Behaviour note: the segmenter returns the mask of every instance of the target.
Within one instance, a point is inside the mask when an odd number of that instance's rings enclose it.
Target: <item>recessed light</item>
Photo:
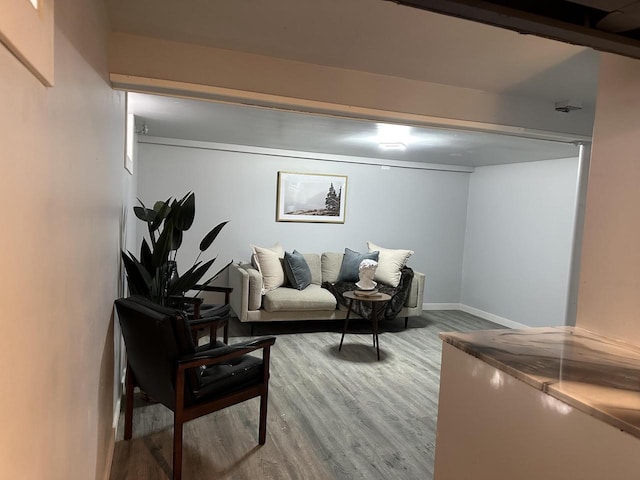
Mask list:
[[[384,150],[391,151],[391,150],[398,151],[402,151],[406,150],[407,146],[403,143],[397,142],[386,142],[382,143],[379,143],[379,147]]]

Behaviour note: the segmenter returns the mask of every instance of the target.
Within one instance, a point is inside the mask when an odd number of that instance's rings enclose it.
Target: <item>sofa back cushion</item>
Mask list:
[[[344,254],[341,252],[326,252],[322,253],[321,260],[321,267],[322,281],[326,281],[332,283],[336,282],[339,274]]]
[[[315,253],[304,253],[303,255],[308,265],[311,272],[311,284],[320,285],[323,280],[321,266],[321,259],[319,254]]]

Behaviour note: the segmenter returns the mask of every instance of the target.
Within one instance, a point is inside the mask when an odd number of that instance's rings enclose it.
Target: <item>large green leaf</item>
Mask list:
[[[150,248],[145,238],[143,238],[141,247],[140,258],[140,262],[145,268],[149,273],[151,275],[153,275],[154,269],[152,258],[152,253]]]
[[[174,224],[177,229],[184,231],[188,230],[192,226],[195,216],[195,194],[192,192],[185,198],[179,203],[179,207],[174,218]]]
[[[169,215],[171,211],[171,208],[169,204],[171,197],[165,202],[156,202],[154,205],[154,211],[156,212],[156,216],[153,221],[150,227],[150,230],[155,231],[161,226],[163,222]],[[156,211],[156,207],[158,208]]]
[[[154,268],[159,268],[167,262],[171,248],[173,233],[173,227],[171,223],[165,224],[164,228],[157,240],[152,256],[152,264]]]
[[[134,212],[137,218],[148,223],[153,222],[157,215],[155,211],[144,207],[138,206],[133,206]]]
[[[183,237],[183,231],[176,228],[173,228],[173,233],[171,245],[171,250],[178,250],[180,247],[182,243]]]
[[[151,278],[146,270],[131,253],[125,254],[125,252],[121,252],[121,256],[126,271],[129,288],[131,294],[136,294],[149,297],[150,293],[150,288]]]
[[[203,282],[200,282],[200,285],[203,287],[208,285],[213,281],[226,269],[233,263],[233,260],[232,260],[222,268],[215,274],[207,280]],[[202,288],[198,289],[194,289],[201,293],[202,289]]]
[[[202,252],[209,248],[218,235],[222,229],[229,221],[226,221],[219,224],[210,231],[205,236],[200,243],[199,247],[201,252]]]
[[[170,294],[182,294],[187,291],[192,289],[200,280],[205,274],[214,262],[215,258],[201,265],[198,262],[182,275],[179,278],[175,283],[170,286]]]

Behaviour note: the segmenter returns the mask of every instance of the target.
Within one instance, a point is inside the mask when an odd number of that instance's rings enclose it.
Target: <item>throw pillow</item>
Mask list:
[[[252,246],[254,254],[253,258],[260,273],[263,281],[262,295],[285,284],[285,276],[282,264],[282,260],[284,257],[284,248],[278,243],[271,248]]]
[[[371,242],[367,242],[369,251],[375,251],[379,252],[378,267],[375,274],[374,279],[375,280],[393,287],[397,287],[400,281],[401,275],[401,270],[406,264],[410,256],[414,253],[412,250],[394,249],[389,249],[376,245]]]
[[[290,285],[298,290],[302,290],[311,284],[312,274],[311,276],[311,271],[306,260],[303,255],[296,250],[295,249],[292,253],[286,252],[284,256],[284,260],[283,265],[286,276]]]
[[[359,266],[363,259],[368,259],[378,261],[378,253],[377,251],[366,253],[360,253],[345,247],[345,251],[337,280],[337,282],[357,282],[359,279]]]

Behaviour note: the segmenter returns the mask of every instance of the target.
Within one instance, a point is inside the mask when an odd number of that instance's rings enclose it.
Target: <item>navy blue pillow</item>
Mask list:
[[[285,252],[283,263],[283,267],[288,281],[291,286],[301,291],[311,284],[311,271],[303,255],[294,249],[293,253]]]
[[[363,259],[370,259],[377,262],[379,257],[379,252],[377,251],[365,253],[360,253],[345,247],[345,252],[343,258],[339,274],[338,275],[337,282],[355,282],[359,281],[359,266]]]

